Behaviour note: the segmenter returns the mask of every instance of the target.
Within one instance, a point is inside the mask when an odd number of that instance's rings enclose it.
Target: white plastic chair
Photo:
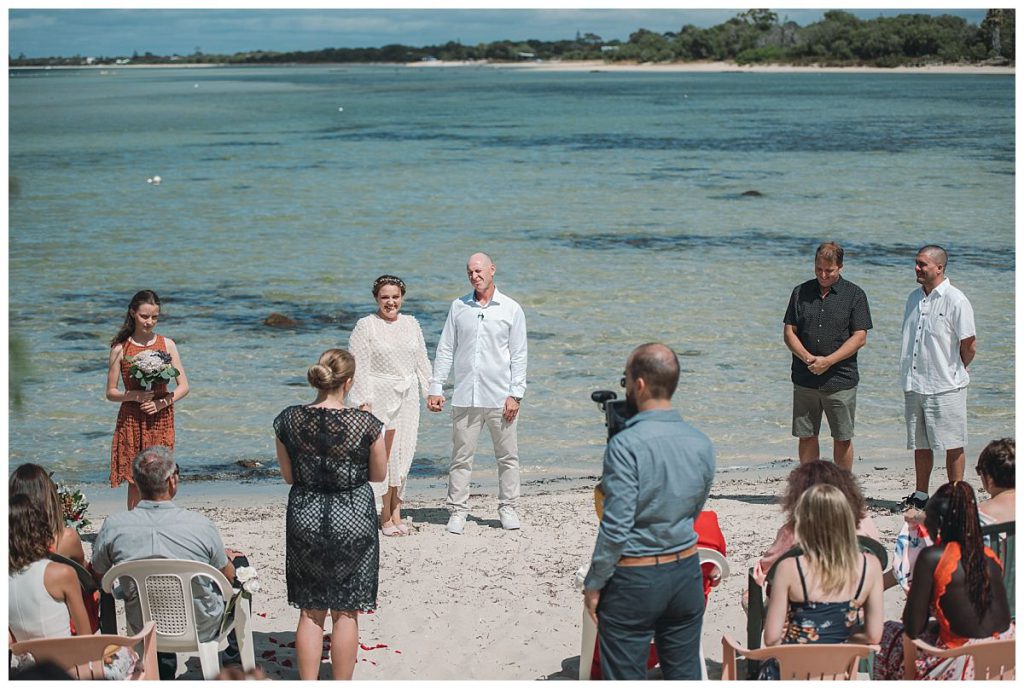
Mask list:
[[[157,651],[181,653],[199,657],[204,679],[214,679],[220,672],[219,651],[227,647],[227,638],[231,630],[235,629],[243,670],[254,670],[255,666],[250,604],[246,598],[240,597],[235,606],[233,620],[212,640],[203,643],[198,639],[191,583],[196,577],[204,577],[213,581],[227,602],[235,591],[223,573],[208,564],[186,560],[162,559],[146,559],[124,562],[114,566],[102,578],[102,589],[110,594],[116,579],[127,577],[133,580],[139,592],[138,598],[143,622],[156,622]]]
[[[590,679],[595,646],[597,642],[597,628],[584,605],[581,627],[581,648],[579,672],[579,680],[584,681]],[[728,562],[722,554],[713,549],[701,547],[697,549],[701,565],[707,562],[713,563],[720,570],[720,577],[723,581],[730,573]],[[589,569],[589,563],[581,566],[577,571],[575,579],[576,588],[582,593],[584,589],[584,582]],[[700,649],[701,680],[708,680],[706,663],[702,639]]]

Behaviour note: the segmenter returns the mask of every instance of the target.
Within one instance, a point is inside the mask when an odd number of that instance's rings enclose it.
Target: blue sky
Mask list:
[[[678,31],[685,23],[705,27],[725,21],[743,9],[294,9],[10,9],[8,13],[8,53],[12,56],[124,56],[148,51],[159,55],[191,54],[198,48],[207,53],[232,53],[258,49],[275,51],[314,50],[331,47],[376,47],[392,43],[416,46],[441,44],[455,39],[467,45],[504,39],[521,40],[530,39],[553,40],[573,38],[577,32],[597,34],[605,39],[625,39],[639,27],[659,32]],[[861,19],[910,12],[960,15],[975,25],[984,17],[985,9],[849,9]],[[777,9],[777,13],[804,26],[821,18],[823,9]]]

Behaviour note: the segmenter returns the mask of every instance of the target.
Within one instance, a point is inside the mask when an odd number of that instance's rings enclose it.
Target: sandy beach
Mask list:
[[[523,529],[504,532],[497,518],[497,501],[493,491],[473,493],[469,523],[463,536],[448,535],[442,494],[408,501],[403,512],[414,528],[411,536],[381,539],[381,566],[378,610],[360,618],[361,645],[355,680],[509,680],[576,679],[579,665],[582,599],[574,585],[575,572],[590,558],[598,524],[593,508],[592,485],[549,491],[539,488],[523,496],[520,507]],[[184,481],[175,503],[207,514],[219,527],[226,545],[246,552],[260,574],[262,589],[253,602],[257,662],[272,679],[297,679],[293,642],[298,612],[286,603],[284,549],[285,485],[247,492],[247,486],[232,487],[232,496],[211,497],[209,485],[202,488]],[[716,511],[726,538],[731,574],[712,592],[704,624],[703,641],[711,678],[720,676],[721,636],[725,632],[745,642],[745,617],[740,603],[750,565],[770,543],[782,519],[776,498],[794,461],[780,461],[763,470],[720,470],[705,508]],[[889,511],[911,489],[912,471],[907,463],[884,464],[859,460],[854,466],[886,545],[892,544],[902,518]],[[106,513],[121,508],[122,494],[110,492],[93,503],[91,534],[98,530]],[[899,618],[905,600],[901,590],[886,593],[886,617]],[[198,659],[192,658],[180,678],[201,679]],[[322,667],[321,678],[329,678],[329,667]],[[93,538],[85,535],[87,551]],[[494,471],[484,463],[481,472]]]

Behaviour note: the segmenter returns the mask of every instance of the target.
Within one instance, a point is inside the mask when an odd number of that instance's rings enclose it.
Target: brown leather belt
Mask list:
[[[618,561],[617,566],[649,566],[662,564],[666,564],[687,558],[693,555],[697,554],[698,547],[695,545],[677,552],[638,557],[624,556]]]

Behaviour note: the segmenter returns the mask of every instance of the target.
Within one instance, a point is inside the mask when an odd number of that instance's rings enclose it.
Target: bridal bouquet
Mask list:
[[[82,491],[58,484],[57,489],[58,498],[62,509],[65,526],[71,526],[80,532],[84,528],[90,525],[90,520],[85,517],[85,513],[89,506],[89,502]]]
[[[167,352],[156,350],[143,350],[134,356],[126,358],[130,365],[129,370],[129,376],[138,380],[149,391],[154,383],[166,383],[178,377],[180,373],[172,364],[172,358]]]

